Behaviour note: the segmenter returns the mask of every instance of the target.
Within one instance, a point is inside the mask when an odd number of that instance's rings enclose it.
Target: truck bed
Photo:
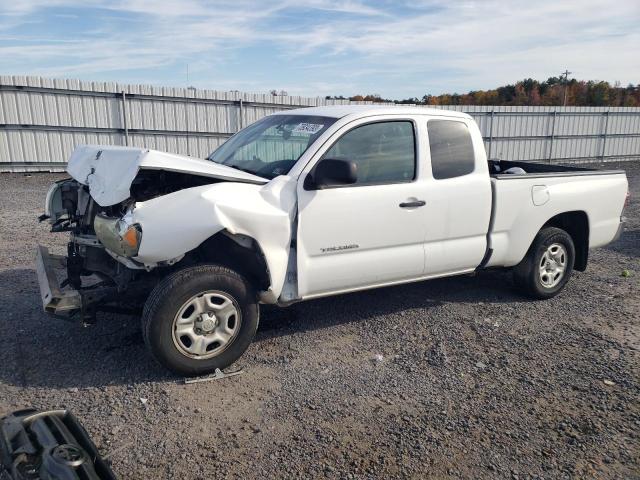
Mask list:
[[[489,160],[489,171],[492,178],[506,179],[509,178],[522,178],[523,175],[530,178],[561,176],[602,175],[615,174],[623,174],[624,170],[603,170],[588,168],[550,164],[501,160]],[[504,173],[513,168],[521,168],[526,173]]]
[[[600,170],[576,167],[521,162],[489,160],[489,166],[493,199],[491,223],[489,230],[489,245],[492,255],[486,266],[508,267],[515,265],[524,257],[533,237],[547,222],[561,214],[582,215],[587,226],[589,238],[589,247],[597,247],[609,243],[617,234],[627,191],[627,179],[623,170]],[[503,173],[511,168],[521,168],[525,173]]]

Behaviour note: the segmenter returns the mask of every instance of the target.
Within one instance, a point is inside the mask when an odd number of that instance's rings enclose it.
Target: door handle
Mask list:
[[[403,202],[398,205],[402,208],[413,208],[420,207],[426,205],[426,202],[422,200],[415,200],[417,201],[413,201]]]

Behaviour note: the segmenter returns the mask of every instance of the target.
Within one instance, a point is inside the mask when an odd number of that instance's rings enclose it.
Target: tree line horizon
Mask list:
[[[591,80],[585,81],[572,78],[565,82],[563,77],[551,77],[545,81],[541,82],[530,78],[511,84],[488,90],[477,90],[462,94],[457,93],[436,95],[426,94],[420,98],[416,97],[398,100],[394,99],[386,99],[377,94],[355,95],[350,97],[338,96],[326,96],[325,99],[336,99],[356,101],[369,101],[379,103],[413,104],[420,105],[484,105],[507,106],[572,106],[600,106],[633,107],[640,106],[640,84],[622,87],[618,81],[612,85],[608,82]]]

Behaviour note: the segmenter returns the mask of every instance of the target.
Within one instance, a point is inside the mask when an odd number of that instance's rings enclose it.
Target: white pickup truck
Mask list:
[[[563,289],[573,270],[586,270],[589,248],[603,246],[620,236],[628,188],[625,172],[487,160],[480,130],[469,115],[450,111],[408,107],[339,106],[292,110],[267,116],[236,134],[204,160],[139,148],[104,146],[78,146],[68,163],[70,178],[55,183],[47,193],[45,215],[54,230],[71,232],[67,256],[51,255],[44,246],[38,249],[37,269],[45,311],[57,315],[77,313],[88,322],[100,310],[142,307],[143,336],[154,357],[164,366],[183,375],[200,375],[232,364],[247,349],[257,329],[260,303],[284,306],[302,300],[403,283],[468,273],[490,267],[512,268],[516,284],[529,296],[548,299]]]

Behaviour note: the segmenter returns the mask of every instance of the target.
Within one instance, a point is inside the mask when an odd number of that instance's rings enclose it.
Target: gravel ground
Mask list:
[[[137,317],[100,314],[98,325],[87,328],[43,315],[33,265],[34,246],[39,242],[63,252],[64,235],[50,233],[34,219],[41,211],[47,186],[60,174],[0,174],[0,415],[22,407],[70,408],[82,421],[120,478],[428,478],[640,478],[640,164],[626,164],[632,191],[628,230],[616,245],[593,251],[587,272],[576,274],[562,294],[550,301],[528,301],[514,292],[507,274],[498,271],[377,290],[299,304],[287,309],[264,309],[257,339],[237,365],[245,370],[239,377],[188,386],[156,366],[145,351]]]

